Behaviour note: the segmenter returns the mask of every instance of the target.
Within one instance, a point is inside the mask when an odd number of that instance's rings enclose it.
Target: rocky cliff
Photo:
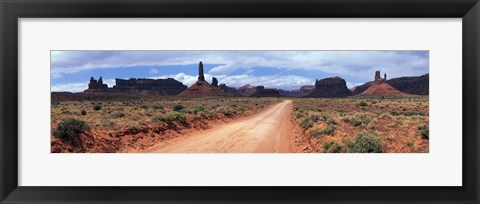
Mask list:
[[[180,82],[172,78],[162,79],[150,79],[138,78],[140,79],[132,78],[127,80],[123,79],[118,79],[118,78],[114,80],[116,85],[112,88],[121,92],[138,92],[151,94],[172,95],[176,95],[184,91],[187,87]]]
[[[407,77],[393,78],[387,81],[387,83],[398,90],[405,93],[417,95],[429,95],[429,74],[424,74],[426,75],[418,76]],[[373,83],[373,80],[362,85],[357,86],[352,88],[353,95],[357,95],[363,92],[369,88]]]
[[[339,77],[328,77],[330,78],[325,78],[320,80],[316,80],[314,89],[304,97],[315,98],[334,98],[351,96],[352,95],[351,91],[347,88],[345,80]]]
[[[429,74],[426,74],[421,76],[415,77],[406,77],[394,78],[387,81],[391,86],[405,93],[407,93],[417,95],[429,95]]]
[[[254,86],[250,86],[252,85],[249,84],[245,85],[236,89],[236,90],[239,95],[247,97],[252,95],[256,91],[256,87]]]
[[[278,91],[274,89],[266,88],[263,86],[257,86],[254,93],[249,96],[252,97],[280,97],[282,96]]]

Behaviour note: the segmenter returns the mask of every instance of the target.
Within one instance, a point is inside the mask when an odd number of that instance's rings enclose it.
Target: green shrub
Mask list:
[[[367,125],[371,122],[371,118],[365,114],[360,114],[358,115],[357,115],[353,118],[350,120],[350,122],[353,126],[357,127],[363,124],[363,125]]]
[[[167,120],[173,122],[175,122],[186,123],[187,119],[186,121],[186,116],[184,114],[177,112],[173,112],[167,115]]]
[[[93,108],[96,112],[97,111],[101,109],[103,107],[99,104],[95,104]]]
[[[86,131],[90,129],[86,122],[77,119],[71,118],[69,118],[59,123],[53,133],[53,136],[64,139],[68,141],[74,141],[78,135],[79,134]]]
[[[157,122],[168,122],[166,117],[163,115],[155,115],[154,117],[153,115],[152,121]]]
[[[300,124],[303,129],[305,129],[305,130],[310,128],[313,127],[313,120],[312,122],[311,118],[307,117],[302,117],[300,121]]]
[[[421,135],[427,138],[429,138],[429,129],[424,129],[420,131]]]
[[[204,112],[205,110],[205,109],[202,105],[198,105],[193,108],[193,113],[196,114],[200,112]]]
[[[328,153],[338,153],[342,152],[343,148],[341,145],[334,141],[329,141],[331,142],[324,143],[323,146],[323,152]]]
[[[185,123],[186,121],[186,116],[182,113],[176,112],[172,112],[167,115],[155,115],[152,119],[152,121],[159,122],[176,122]]]
[[[310,119],[310,121],[311,119],[313,123],[314,121],[314,123],[319,121],[321,118],[321,116],[319,114],[313,113],[309,115]]]
[[[87,114],[86,110],[82,110],[81,113],[81,115],[86,115]]]
[[[216,110],[217,113],[220,113],[228,117],[233,115],[233,111],[227,108],[223,107],[218,107]]]
[[[327,121],[332,118],[331,117],[328,113],[327,113],[323,113],[322,115],[322,119],[323,121]]]
[[[362,106],[363,107],[369,105],[364,101],[360,101],[362,102],[359,102],[358,106]]]
[[[382,143],[379,137],[373,134],[369,134],[364,132],[361,132],[356,135],[353,139],[354,140],[346,140],[346,151],[350,153],[377,153],[382,152]]]
[[[330,125],[336,125],[338,123],[335,119],[331,118],[327,120],[327,124]]]
[[[327,125],[322,131],[322,134],[329,135],[334,135],[335,129],[335,127],[331,125]]]
[[[175,106],[174,104],[173,110],[178,112],[184,109],[184,106],[180,104],[176,104]]]
[[[313,129],[309,132],[309,136],[310,140],[312,138],[316,138],[322,135],[322,130],[318,129],[319,128],[315,128]]]

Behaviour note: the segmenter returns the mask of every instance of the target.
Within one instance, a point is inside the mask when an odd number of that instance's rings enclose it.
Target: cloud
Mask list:
[[[262,85],[269,88],[275,88],[289,90],[297,89],[304,85],[313,85],[315,81],[314,79],[304,77],[300,76],[290,75],[284,75],[262,76],[256,76],[244,74],[240,75],[215,75],[205,74],[205,77],[210,84],[211,82],[211,78],[216,77],[221,85],[223,83],[228,86],[233,87],[240,87],[249,84],[255,86]],[[172,78],[181,82],[185,85],[190,86],[196,82],[199,76],[194,76],[183,73],[180,73],[175,75],[167,75],[155,77],[156,79],[161,78],[161,79]]]
[[[157,74],[159,71],[157,69],[153,68],[152,68],[149,73],[152,74]]]
[[[228,75],[243,69],[247,75],[253,68],[264,67],[282,68],[292,70],[316,70],[334,76],[341,76],[352,81],[360,81],[364,82],[372,80],[374,71],[379,70],[388,74],[390,78],[394,77],[420,75],[428,72],[429,62],[428,51],[52,51],[52,76],[60,77],[65,73],[72,73],[88,69],[101,69],[127,67],[142,66],[185,65],[195,64],[202,60],[206,64],[220,64],[213,68],[207,73],[213,75]]]
[[[52,85],[51,87],[51,91],[54,92],[82,92],[88,88],[88,82],[83,82],[85,83],[72,83],[62,84]]]

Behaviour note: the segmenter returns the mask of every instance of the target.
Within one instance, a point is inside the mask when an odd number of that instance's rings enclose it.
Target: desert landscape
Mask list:
[[[338,76],[320,78],[292,89],[271,88],[261,84],[236,86],[232,86],[213,76],[207,80],[203,64],[200,60],[195,70],[197,74],[195,81],[187,85],[174,78],[116,78],[113,85],[106,84],[101,76],[97,79],[91,75],[88,85],[83,85],[85,90],[77,92],[61,91],[51,91],[51,153],[58,153],[429,153],[429,72],[416,76],[404,76],[388,79],[387,74],[380,71],[371,72],[369,81],[348,88],[346,80]]]

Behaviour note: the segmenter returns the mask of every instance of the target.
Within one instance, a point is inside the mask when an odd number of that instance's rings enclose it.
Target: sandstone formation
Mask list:
[[[330,78],[325,78],[320,80],[316,80],[315,84],[315,88],[308,94],[304,97],[315,98],[334,98],[351,96],[352,95],[351,91],[347,88],[345,80],[339,77],[328,77]]]
[[[373,83],[373,81],[372,81],[365,83],[366,84],[356,86],[351,88],[352,93],[353,95],[357,95],[363,92],[369,88]]]
[[[382,97],[387,96],[409,96],[409,94],[404,93],[396,89],[387,83],[386,79],[386,75],[385,73],[385,78],[382,79],[380,76],[380,71],[376,71],[374,80],[372,84],[368,89],[357,95],[355,96],[361,96],[359,97],[366,96]]]
[[[88,85],[88,89],[91,90],[104,90],[108,89],[108,85],[104,84],[103,85],[103,80],[101,75],[100,78],[99,77],[98,81],[93,78],[95,77],[91,77],[90,80],[89,84]]]
[[[429,95],[429,74],[426,74],[421,76],[415,77],[403,77],[391,79],[387,81],[391,86],[405,93],[419,95]]]
[[[266,88],[263,86],[257,86],[254,93],[249,96],[252,97],[281,97],[280,93],[275,89]]]
[[[252,85],[248,84],[246,85],[245,85],[241,87],[237,88],[237,90],[236,90],[239,95],[247,97],[250,96],[255,93],[256,89],[256,87],[254,86],[250,86]]]
[[[225,92],[233,94],[237,96],[241,96],[238,93],[236,88],[227,86],[226,84],[221,84],[217,87],[221,90]]]
[[[315,90],[315,86],[313,85],[306,85],[304,86],[303,86],[300,88],[298,97],[301,97],[306,96]]]
[[[212,76],[212,81],[211,85],[216,86],[214,87],[218,87],[218,82],[217,78],[213,77]]]
[[[178,96],[193,97],[201,97],[220,96],[234,96],[234,94],[223,91],[220,88],[206,82],[204,77],[203,70],[203,66],[202,62],[200,62],[198,72],[199,72],[198,81],[196,82],[178,95]]]
[[[429,95],[429,74],[424,74],[426,75],[418,76],[407,77],[393,78],[387,81],[387,83],[398,90],[405,93],[417,95]],[[369,88],[373,83],[373,80],[362,85],[357,86],[352,88],[353,95],[357,95],[363,92]]]
[[[135,92],[152,93],[166,95],[176,95],[180,93],[187,88],[187,87],[180,82],[172,78],[162,79],[146,79],[138,78],[140,79],[132,78],[126,80],[117,78],[115,81],[116,85],[112,88],[121,92]]]
[[[199,64],[198,73],[199,71],[198,81],[205,81],[203,66],[203,64],[200,60]]]

